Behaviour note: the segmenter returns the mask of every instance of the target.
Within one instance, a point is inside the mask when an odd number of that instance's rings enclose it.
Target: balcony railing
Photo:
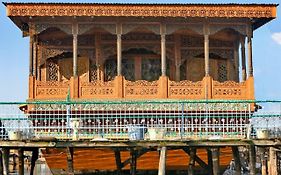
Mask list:
[[[160,77],[159,80],[150,82],[145,80],[131,81],[125,80],[123,76],[117,76],[114,80],[106,82],[99,81],[93,82],[89,82],[75,78],[71,78],[69,82],[65,83],[59,82],[44,82],[36,80],[31,76],[30,79],[29,100],[38,99],[53,100],[58,99],[62,100],[66,98],[69,89],[71,97],[74,99],[188,99],[192,100],[207,99],[242,100],[254,100],[254,84],[253,77],[249,77],[247,81],[239,83],[233,81],[219,82],[215,81],[210,77],[204,77],[202,81],[194,82],[186,80],[178,82],[169,80],[168,77]]]
[[[22,139],[28,139],[49,137],[53,137],[59,139],[70,139],[74,137],[82,139],[133,139],[163,139],[167,140],[182,139],[200,139],[204,138],[211,139],[238,138],[244,138],[249,135],[251,126],[257,129],[266,129],[270,131],[270,137],[280,137],[281,115],[281,102],[230,101],[199,101],[168,100],[164,101],[111,101],[71,102],[67,101],[57,102],[40,102],[18,103],[0,103],[0,138],[7,139],[9,134],[20,133]],[[254,106],[265,106],[265,108],[256,112]],[[279,110],[277,112],[267,111],[273,107]]]

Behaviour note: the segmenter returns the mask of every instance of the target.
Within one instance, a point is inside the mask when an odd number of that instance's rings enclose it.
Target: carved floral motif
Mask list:
[[[169,81],[169,92],[170,96],[177,95],[175,96],[181,95],[186,96],[190,95],[193,96],[197,96],[202,95],[203,87],[203,83],[201,81],[195,82],[194,82],[187,80],[183,80],[185,81],[178,81],[180,82],[173,81]]]
[[[158,93],[158,81],[154,81],[150,82],[145,80],[140,80],[136,81],[133,82],[131,81],[126,81],[125,84],[125,95],[142,95],[140,96],[147,95],[157,95]]]
[[[275,17],[275,5],[207,5],[198,5],[194,4],[168,5],[143,5],[133,4],[129,5],[117,4],[11,4],[7,3],[7,15],[10,16],[78,16],[141,16],[164,17],[234,17],[257,18],[268,18]]]
[[[240,83],[239,83],[232,81],[226,81],[221,83],[216,81],[214,81],[213,84],[213,90],[214,96],[241,96],[239,97],[243,98],[244,92],[246,88],[246,84],[244,82]]]
[[[81,95],[84,96],[88,96],[105,95],[113,95],[114,93],[114,81],[109,81],[105,82],[101,81],[95,81],[91,82],[81,82]]]
[[[49,81],[36,81],[36,96],[40,98],[41,97],[64,97],[62,98],[66,97],[66,96],[68,92],[69,83],[67,82]]]

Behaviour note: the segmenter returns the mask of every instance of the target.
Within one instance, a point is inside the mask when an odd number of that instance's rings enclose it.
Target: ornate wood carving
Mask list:
[[[217,99],[219,98],[222,99],[230,99],[228,98],[234,99],[232,98],[239,99],[246,99],[246,84],[245,82],[239,83],[232,81],[228,81],[222,82],[222,83],[217,81],[213,81],[213,97]]]
[[[209,28],[210,32],[210,35],[214,34],[221,30],[228,28],[232,29],[238,32],[243,35],[246,35],[247,34],[246,25],[236,25],[238,24],[232,25],[222,25],[224,24],[220,25],[216,24],[217,25],[212,25],[208,26],[211,28]]]
[[[256,5],[252,4],[248,5],[236,4],[225,4],[221,5],[211,4],[202,5],[190,4],[168,5],[162,4],[153,5],[131,4],[130,5],[126,4],[62,4],[64,3],[56,4],[44,4],[40,3],[36,4],[28,3],[30,4],[20,3],[6,3],[8,16],[76,16],[135,16],[139,17],[143,16],[158,17],[224,17],[257,18],[271,18],[276,16],[276,5]]]
[[[169,81],[169,91],[168,89],[169,98],[189,98],[193,99],[193,98],[197,99],[202,97],[204,89],[203,90],[203,85],[202,81],[194,82],[188,80],[185,80],[177,82],[175,81]]]
[[[156,81],[148,82],[150,81],[143,80],[133,81],[135,82],[125,80],[125,97],[138,97],[140,98],[150,96],[150,97],[154,96],[157,97],[159,91],[158,87],[159,88],[158,80]]]
[[[66,98],[68,92],[69,82],[65,82],[51,81],[36,81],[36,98],[40,99],[41,98],[49,99],[62,98]]]
[[[115,90],[114,83],[114,79],[113,81],[109,81],[105,82],[101,81],[97,80],[99,81],[89,82],[82,82],[80,88],[81,98],[97,98],[101,96],[108,96],[108,98],[112,97],[113,94],[114,96]]]
[[[35,24],[35,33],[38,34],[39,34],[44,31],[48,29],[49,28],[57,28],[66,33],[67,34],[71,35],[72,33],[72,28],[71,24],[63,24],[49,23],[51,24],[37,23],[39,24]]]

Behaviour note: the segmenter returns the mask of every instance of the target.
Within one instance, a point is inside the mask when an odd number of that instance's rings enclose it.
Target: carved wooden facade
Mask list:
[[[268,4],[226,4],[222,5],[208,4],[120,4],[88,4],[6,3],[7,9],[7,14],[22,31],[25,36],[30,36],[30,67],[29,100],[39,99],[50,100],[65,99],[69,91],[72,99],[169,99],[254,99],[254,86],[252,61],[252,31],[276,17],[276,5]]]

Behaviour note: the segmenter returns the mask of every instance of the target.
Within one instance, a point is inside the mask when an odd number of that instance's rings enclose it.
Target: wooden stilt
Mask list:
[[[233,146],[232,149],[233,156],[235,164],[235,175],[241,175],[241,167],[240,156],[239,151],[237,146]]]
[[[136,171],[137,161],[136,151],[132,149],[130,152],[131,159],[130,162],[130,174],[132,175],[136,175]]]
[[[39,155],[38,150],[39,152],[38,148],[35,148],[32,152],[31,167],[30,171],[30,175],[33,175],[34,174],[34,170],[36,161],[38,158],[38,153]]]
[[[19,148],[18,151],[19,165],[19,175],[24,175],[24,152],[23,148]]]
[[[3,162],[2,149],[0,152],[0,174],[3,174],[4,172],[3,166]]]
[[[120,150],[116,150],[114,151],[115,153],[115,158],[117,169],[117,174],[120,175],[122,174],[122,164],[121,159]]]
[[[194,158],[197,163],[204,169],[207,170],[208,169],[208,165],[196,155],[195,154]],[[190,150],[187,148],[182,149],[190,156],[191,154]]]
[[[167,147],[166,149],[166,147],[162,147],[161,150],[160,155],[159,166],[158,171],[158,175],[165,175],[166,165]]]
[[[213,175],[218,175],[220,174],[219,161],[219,148],[212,148],[212,157],[213,171]]]
[[[278,174],[277,169],[277,157],[275,148],[271,147],[270,146],[269,153],[269,168],[268,166],[269,170],[269,174],[272,175],[276,175]]]
[[[194,175],[194,170],[195,160],[196,152],[196,148],[191,148],[190,151],[190,157],[188,169],[188,175]]]
[[[268,175],[267,170],[267,164],[266,149],[264,147],[260,147],[262,148],[259,148],[261,155],[261,160],[262,170],[261,168],[262,172],[262,175]]]
[[[208,174],[213,175],[213,168],[212,155],[212,151],[209,149],[207,149],[208,161]]]
[[[255,147],[254,145],[250,145],[249,148],[249,165],[250,175],[255,175],[256,173],[256,152]]]
[[[2,148],[2,152],[3,156],[2,154],[3,158],[3,173],[4,175],[8,175],[9,173],[9,161],[10,149],[6,148]]]
[[[17,170],[16,169],[17,164],[16,159],[16,154],[14,154],[12,155],[13,159],[13,171]]]
[[[67,171],[68,175],[74,175],[73,160],[73,149],[72,147],[68,147],[66,148],[67,160]]]

